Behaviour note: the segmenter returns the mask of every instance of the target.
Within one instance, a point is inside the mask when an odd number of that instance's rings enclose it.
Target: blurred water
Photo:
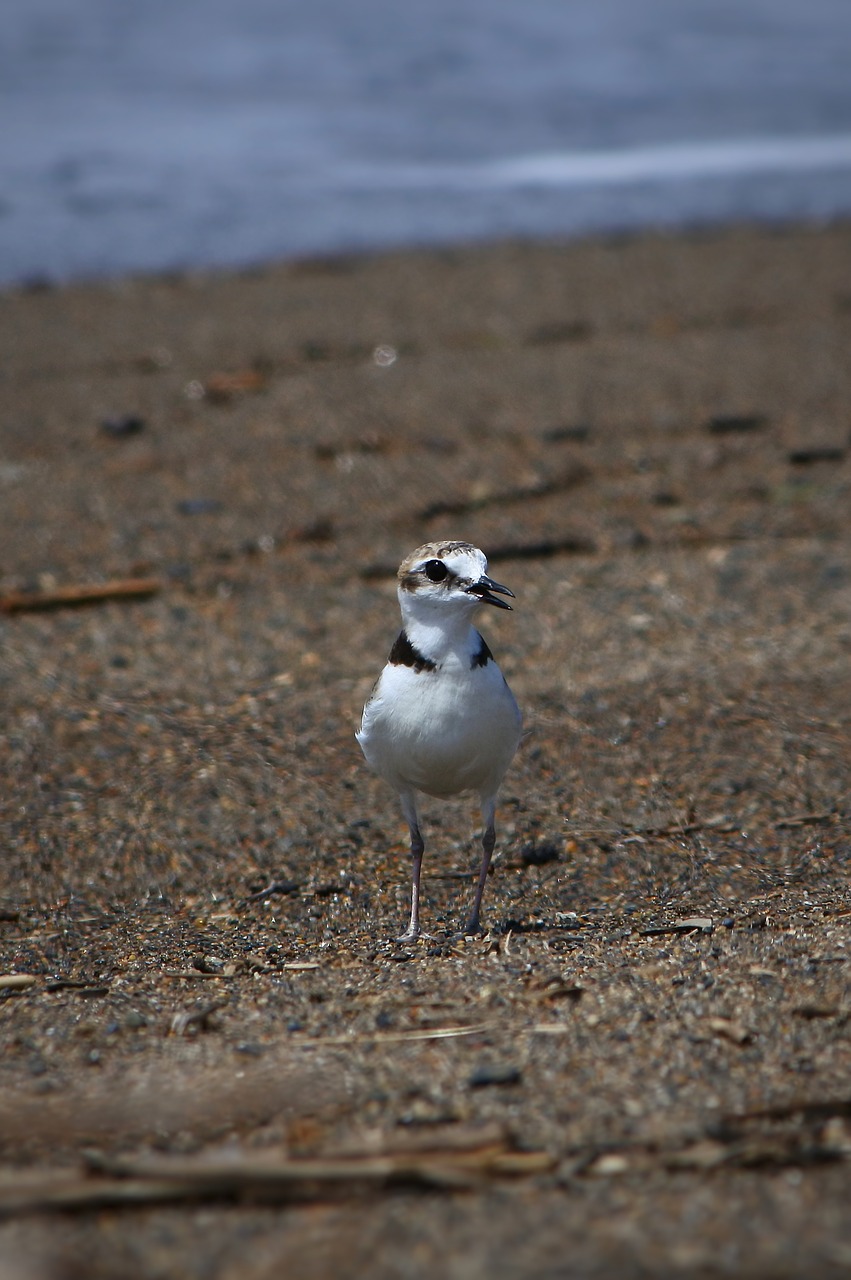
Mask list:
[[[112,0],[5,0],[0,62],[0,281],[100,276],[139,270],[250,263],[287,256],[513,236],[564,237],[587,231],[741,219],[826,218],[851,211],[851,2],[845,0],[438,0],[416,6],[381,0],[313,0],[150,0],[135,6]]]

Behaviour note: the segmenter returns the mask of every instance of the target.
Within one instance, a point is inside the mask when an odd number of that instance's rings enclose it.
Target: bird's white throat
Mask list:
[[[450,657],[455,657],[467,664],[479,650],[480,636],[471,623],[480,606],[472,597],[469,603],[456,601],[449,605],[426,600],[413,593],[399,589],[398,593],[404,629],[414,649],[424,658],[440,666]]]

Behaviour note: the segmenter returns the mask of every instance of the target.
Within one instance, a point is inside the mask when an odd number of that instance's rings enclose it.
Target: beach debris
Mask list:
[[[216,979],[233,976],[233,973],[225,971],[231,966],[224,966],[220,969],[207,968],[177,969],[165,967],[159,970],[161,977],[184,979]]]
[[[519,853],[519,860],[521,864],[528,867],[545,865],[549,863],[560,861],[560,847],[554,842],[543,842],[539,843],[533,840],[522,847]]]
[[[181,1036],[191,1035],[216,1029],[212,1020],[214,1014],[227,1005],[228,1001],[224,999],[217,999],[199,1006],[191,1010],[180,1011],[173,1016],[169,1028],[170,1034]]]
[[[207,498],[183,499],[177,502],[176,509],[180,514],[188,516],[215,514],[222,510],[223,505],[219,500]]]
[[[526,1177],[550,1171],[555,1162],[547,1151],[519,1149],[508,1137],[489,1127],[433,1135],[425,1143],[328,1156],[294,1157],[274,1151],[267,1155],[242,1150],[188,1157],[153,1155],[112,1157],[93,1151],[86,1153],[84,1169],[74,1171],[50,1169],[4,1182],[0,1190],[0,1216],[30,1212],[87,1212],[104,1207],[144,1207],[155,1203],[249,1198],[267,1203],[303,1202],[394,1188],[453,1191],[472,1188],[497,1179]]]
[[[139,415],[127,413],[119,415],[109,416],[101,420],[100,429],[102,433],[114,439],[123,439],[141,433],[146,427],[146,420]]]
[[[574,464],[555,474],[542,474],[523,484],[519,484],[509,489],[491,489],[473,485],[466,494],[434,501],[418,513],[420,519],[427,520],[446,515],[465,515],[490,507],[543,498],[556,494],[571,491],[589,478],[590,472],[584,465]],[[489,560],[498,558],[492,548],[489,552]]]
[[[626,1154],[615,1152],[600,1154],[587,1168],[587,1173],[599,1177],[608,1177],[622,1175],[630,1169],[630,1162]]]
[[[838,462],[843,460],[846,454],[845,448],[837,446],[823,445],[825,446],[803,446],[790,450],[787,456],[787,460],[791,465],[800,466],[812,465],[821,462]]]
[[[768,417],[760,413],[720,414],[711,416],[706,424],[706,428],[710,433],[718,435],[751,432],[763,429],[768,423]]]
[[[36,985],[38,980],[36,975],[13,973],[0,975],[0,992],[4,991],[12,993],[25,991]]]
[[[84,606],[113,601],[134,601],[151,597],[161,591],[161,581],[151,577],[131,577],[109,580],[105,582],[60,586],[38,591],[12,591],[0,596],[0,612],[11,614],[15,613]]]
[[[253,892],[243,899],[243,905],[255,901],[261,901],[276,895],[285,896],[298,893],[301,887],[300,882],[288,879],[277,879],[272,881],[262,889]]]
[[[559,425],[548,429],[542,433],[542,438],[549,443],[560,443],[564,442],[583,443],[589,439],[592,431],[591,425],[585,423]]]
[[[109,994],[111,988],[109,984],[94,984],[89,981],[66,978],[57,978],[45,984],[45,990],[50,993],[56,993],[62,991],[73,991],[81,997],[97,997]]]
[[[575,982],[565,979],[558,975],[553,976],[534,985],[540,992],[539,999],[550,1001],[565,999],[577,1004],[585,992],[585,988]]]
[[[373,363],[379,367],[384,368],[390,367],[395,364],[398,358],[398,351],[396,347],[386,344],[378,345],[373,351],[372,356]]]
[[[474,1070],[470,1075],[467,1082],[470,1089],[478,1089],[496,1086],[516,1085],[522,1083],[522,1071],[517,1067],[510,1064],[483,1064]]]
[[[832,1005],[808,1003],[793,1006],[791,1012],[796,1016],[808,1021],[838,1017],[842,1011],[839,1005]]]
[[[740,1021],[725,1017],[715,1016],[707,1019],[706,1024],[709,1030],[715,1034],[722,1037],[739,1046],[746,1044],[752,1039],[752,1033]]]
[[[714,928],[712,917],[695,916],[680,919],[670,924],[649,927],[638,931],[640,937],[651,937],[669,934],[684,934],[696,932],[711,933]]]
[[[839,815],[837,809],[830,809],[819,812],[795,814],[782,817],[774,821],[773,825],[775,829],[791,828],[806,825],[816,825],[831,821]]]
[[[204,391],[207,398],[214,402],[224,403],[239,395],[261,391],[267,384],[267,379],[264,373],[254,367],[233,372],[213,373],[204,384]]]

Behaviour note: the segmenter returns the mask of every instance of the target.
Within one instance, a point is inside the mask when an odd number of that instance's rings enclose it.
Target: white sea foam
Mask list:
[[[419,188],[464,190],[533,187],[609,186],[636,183],[647,184],[772,174],[787,175],[816,170],[851,170],[851,134],[749,138],[640,146],[628,149],[549,152],[486,161],[446,164],[364,165],[334,169],[333,182],[368,188]]]

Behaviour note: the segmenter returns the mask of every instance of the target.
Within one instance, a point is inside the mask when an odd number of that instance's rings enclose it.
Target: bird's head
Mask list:
[[[402,563],[398,571],[398,592],[403,613],[435,616],[446,615],[471,617],[480,606],[487,604],[503,609],[512,609],[503,596],[513,597],[513,592],[488,576],[486,558],[481,550],[469,543],[445,541],[428,543],[411,553]]]

